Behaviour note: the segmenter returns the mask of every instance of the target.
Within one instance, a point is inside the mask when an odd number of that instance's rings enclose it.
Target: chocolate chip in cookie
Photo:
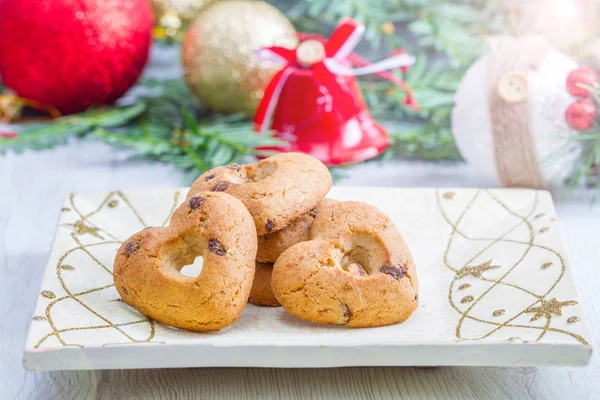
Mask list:
[[[207,181],[208,181],[214,178],[215,178],[216,174],[212,173],[208,175],[204,178],[206,182]]]
[[[230,185],[232,183],[228,182],[220,182],[213,186],[211,190],[211,191],[216,192],[222,192],[226,190]]]
[[[394,266],[382,265],[379,270],[381,272],[385,274],[390,275],[393,279],[398,280],[402,278],[406,275],[408,271],[407,267],[400,263],[398,263]]]
[[[214,238],[210,239],[208,243],[208,247],[209,251],[215,255],[220,256],[224,256],[227,252],[226,248],[219,242],[219,240],[218,240]]]
[[[195,211],[195,210],[199,209],[206,200],[207,199],[203,196],[194,196],[196,197],[192,197],[189,201],[189,204],[191,211]]]
[[[137,240],[131,240],[126,244],[125,249],[125,253],[127,257],[129,257],[133,254],[140,250],[141,246],[141,241]]]
[[[274,227],[275,229],[275,224],[273,220],[269,219],[267,219],[265,226],[266,231],[269,232],[273,231]]]
[[[353,315],[353,314],[348,305],[346,304],[342,304],[343,313],[343,317],[344,319],[343,324],[347,324],[351,319]]]

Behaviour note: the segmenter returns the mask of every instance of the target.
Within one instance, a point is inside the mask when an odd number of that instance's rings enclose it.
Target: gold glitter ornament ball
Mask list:
[[[191,90],[204,106],[214,111],[224,113],[233,113],[242,112],[250,116],[254,115],[265,88],[273,75],[281,66],[268,61],[257,62],[254,53],[261,48],[274,45],[291,48],[295,48],[298,41],[296,32],[289,20],[275,8],[262,1],[236,0],[216,2],[205,8],[195,20],[185,35],[182,51],[182,57],[185,80]]]
[[[203,8],[217,0],[150,0],[151,7],[155,18],[156,27],[154,33],[156,37],[169,37],[173,38],[178,36],[198,15]]]

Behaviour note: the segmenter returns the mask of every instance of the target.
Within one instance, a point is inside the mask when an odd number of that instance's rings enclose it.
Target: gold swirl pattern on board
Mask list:
[[[456,338],[463,340],[480,340],[486,338],[504,328],[522,328],[528,330],[539,330],[540,332],[533,342],[538,342],[549,332],[567,335],[585,345],[589,344],[583,337],[567,330],[551,327],[552,318],[562,316],[562,308],[578,304],[575,300],[561,300],[554,298],[547,298],[562,279],[566,268],[565,261],[561,254],[548,247],[535,243],[536,235],[547,233],[551,228],[546,226],[536,232],[531,221],[539,221],[547,215],[543,213],[534,214],[538,204],[539,193],[535,192],[533,203],[529,212],[525,215],[519,215],[490,191],[478,189],[462,210],[454,222],[444,210],[448,205],[441,203],[447,197],[438,191],[436,195],[437,207],[443,218],[452,229],[443,256],[445,266],[455,274],[449,286],[448,300],[452,308],[460,315],[455,331]],[[488,196],[511,216],[517,218],[519,222],[498,237],[473,237],[466,234],[460,226],[463,219],[477,199],[483,196]],[[527,263],[523,262],[528,253],[534,248],[548,252],[559,260],[561,270],[558,276],[544,293],[536,293],[524,287],[507,281],[507,276],[518,268],[522,268]],[[489,292],[500,285],[518,290],[532,298],[522,304],[522,309],[503,322],[498,322],[472,315],[471,311],[484,299]],[[491,259],[479,265],[472,265],[476,259],[485,258],[488,250],[497,243],[508,243],[522,245],[524,249],[517,262],[509,266],[494,265]],[[451,265],[449,258],[449,252],[457,238],[488,243],[461,267]],[[480,295],[464,294],[465,290],[473,285],[457,282],[467,276],[472,279],[476,279],[490,285]],[[466,319],[489,327],[488,331],[475,337],[465,337],[462,330]],[[513,322],[524,314],[532,314],[530,323],[543,318],[547,321],[542,325],[529,325]],[[527,229],[529,240],[518,240],[509,238],[510,234],[523,226]],[[454,290],[461,290],[460,303],[468,306],[462,311],[454,300]],[[498,278],[487,278],[486,274],[496,269],[504,273]],[[499,309],[489,313],[495,317],[503,316],[507,310]],[[524,343],[529,341],[516,337],[511,337],[507,341]],[[542,265],[542,270],[550,268],[554,263],[547,262]],[[579,317],[570,317],[568,323],[579,321]]]
[[[119,239],[113,234],[89,221],[91,217],[102,211],[105,207],[114,208],[123,204],[129,208],[143,227],[148,226],[142,217],[123,192],[110,192],[97,208],[90,213],[84,214],[77,207],[75,195],[71,194],[69,198],[69,207],[63,207],[62,212],[75,212],[78,219],[73,223],[61,225],[72,229],[71,237],[76,246],[67,250],[58,260],[55,271],[57,280],[65,294],[59,297],[54,292],[47,290],[42,290],[40,295],[51,301],[45,308],[44,315],[37,315],[32,318],[35,323],[48,323],[51,331],[39,339],[34,347],[39,348],[47,339],[54,337],[64,346],[85,347],[81,344],[68,342],[64,337],[64,333],[74,331],[86,331],[112,329],[117,332],[125,339],[121,342],[111,343],[109,345],[143,342],[151,342],[155,335],[155,322],[140,314],[135,318],[125,322],[115,322],[101,312],[91,306],[81,297],[93,293],[98,293],[113,288],[114,284],[98,286],[82,291],[73,291],[65,281],[63,274],[77,274],[82,268],[78,269],[77,265],[63,264],[64,260],[72,254],[81,253],[91,260],[91,265],[95,265],[112,276],[111,268],[94,256],[90,249],[98,246],[111,245],[117,248],[125,238]],[[57,324],[53,316],[53,309],[58,305],[67,300],[73,300],[88,313],[102,321],[102,323],[92,325],[74,326],[58,328]],[[124,327],[139,324],[148,324],[149,334],[144,339],[137,339],[126,331]],[[179,201],[180,192],[176,191],[173,197],[172,206],[162,225],[167,224]],[[91,243],[84,244],[82,239],[90,236],[93,240],[102,239]]]

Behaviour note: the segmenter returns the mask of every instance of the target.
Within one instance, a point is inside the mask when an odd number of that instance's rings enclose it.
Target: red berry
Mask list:
[[[596,109],[594,104],[588,100],[581,100],[573,103],[567,108],[565,115],[566,121],[570,128],[575,130],[582,131],[589,129],[593,124],[596,117]]]
[[[0,138],[13,139],[15,139],[17,136],[17,134],[13,132],[0,132]]]
[[[580,98],[584,99],[588,97],[590,93],[586,89],[579,86],[576,84],[582,84],[592,86],[599,80],[596,74],[592,69],[585,67],[581,67],[574,70],[568,75],[567,80],[566,86],[569,93],[574,96]]]

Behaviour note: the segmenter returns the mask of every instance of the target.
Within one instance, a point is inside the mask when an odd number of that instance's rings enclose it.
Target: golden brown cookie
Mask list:
[[[287,311],[303,319],[320,323],[345,325],[351,327],[367,327],[389,325],[404,321],[416,310],[418,303],[418,285],[415,266],[408,247],[388,216],[374,207],[361,202],[340,202],[325,208],[315,219],[311,228],[309,241],[301,242],[287,249],[275,262],[272,277],[272,285],[275,296]]]
[[[255,221],[257,234],[262,235],[280,230],[302,215],[307,213],[321,201],[332,186],[332,178],[326,166],[312,156],[300,153],[281,153],[254,164],[240,166],[236,164],[215,168],[204,173],[194,182],[188,194],[188,198],[198,192],[207,191],[223,192],[233,195],[242,201],[249,210]]]
[[[280,306],[280,304],[275,297],[271,285],[271,278],[273,267],[273,265],[268,263],[263,263],[257,262],[253,283],[248,302],[260,306]]]
[[[123,301],[149,317],[167,325],[197,331],[215,331],[234,323],[238,318],[247,302],[255,272],[256,235],[253,219],[241,201],[225,193],[205,192],[187,199],[175,212],[167,228],[149,228],[136,233],[122,244],[116,256],[113,272],[115,286]],[[199,255],[203,257],[202,272],[195,278],[182,275],[180,271],[184,266],[192,264]]]
[[[309,239],[309,233],[314,219],[323,208],[337,201],[329,199],[324,199],[314,208],[293,221],[286,227],[278,231],[258,237],[257,262],[274,263],[281,254],[288,248],[295,244]]]

